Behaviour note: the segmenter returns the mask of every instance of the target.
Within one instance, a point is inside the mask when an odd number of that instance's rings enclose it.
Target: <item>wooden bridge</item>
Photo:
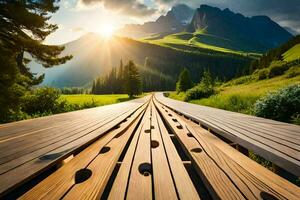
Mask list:
[[[177,101],[164,97],[162,93],[157,93],[153,95],[123,103],[78,111],[1,125],[0,130],[0,199],[139,199],[263,199],[267,200],[286,199],[300,200],[300,188],[279,175],[281,170],[293,177],[300,177],[300,127],[284,123],[192,104]],[[271,162],[273,167],[273,172],[249,158],[249,150]]]

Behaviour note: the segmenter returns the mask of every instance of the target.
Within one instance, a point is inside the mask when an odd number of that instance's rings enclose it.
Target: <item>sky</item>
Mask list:
[[[153,21],[170,10],[172,6],[183,2],[193,8],[200,7],[201,4],[206,4],[224,9],[228,8],[233,11],[240,13],[246,16],[262,15],[266,15],[284,27],[288,27],[300,34],[300,0],[61,0],[59,4],[61,8],[51,16],[50,22],[53,23],[58,24],[59,28],[56,32],[52,34],[46,39],[45,43],[50,44],[62,44],[76,39],[89,32],[101,33],[105,29],[112,29],[116,30],[123,27],[126,24],[141,24],[148,21]]]

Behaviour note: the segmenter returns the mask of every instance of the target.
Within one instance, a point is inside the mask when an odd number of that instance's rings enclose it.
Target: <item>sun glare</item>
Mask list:
[[[100,30],[100,34],[105,38],[109,38],[113,36],[115,29],[115,27],[110,24],[103,24],[102,26],[101,24]]]

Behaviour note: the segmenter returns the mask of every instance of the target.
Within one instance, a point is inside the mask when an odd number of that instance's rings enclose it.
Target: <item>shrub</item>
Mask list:
[[[258,80],[263,80],[268,78],[269,70],[267,69],[262,69],[258,71]]]
[[[209,98],[205,98],[200,100],[194,100],[190,102],[194,103],[203,105],[217,108],[226,110],[248,114],[252,114],[252,110],[253,106],[259,97],[258,95],[249,92],[249,93],[244,94],[234,93],[227,94],[222,93],[215,95],[210,96]]]
[[[269,78],[272,78],[277,76],[285,74],[283,73],[288,70],[288,66],[283,62],[277,61],[278,62],[274,62],[270,65],[269,70],[269,75],[268,73]]]
[[[247,76],[243,76],[239,78],[232,80],[224,84],[224,86],[241,85],[239,84],[249,83],[254,79],[253,76],[249,75]]]
[[[208,87],[203,84],[198,84],[198,85],[192,88],[186,92],[185,102],[186,101],[188,101],[197,99],[206,98],[210,96],[215,93],[215,91],[213,87]]]
[[[291,121],[293,116],[297,116],[300,112],[300,84],[295,84],[281,89],[275,92],[269,94],[264,97],[256,102],[254,106],[254,112],[256,116],[268,118],[272,119],[286,122],[290,122]]]
[[[300,75],[300,66],[299,65],[297,66],[291,67],[287,72],[286,70],[286,75],[288,78],[292,78],[297,76]]]
[[[300,114],[298,113],[293,116],[292,117],[292,123],[295,124],[300,125]]]
[[[40,115],[38,116],[44,115],[44,113],[52,114],[55,113],[64,112],[66,109],[66,101],[63,101],[59,100],[60,94],[59,90],[52,88],[44,87],[46,88],[39,88],[26,95],[22,98],[22,111],[23,111],[30,115]]]
[[[226,106],[225,109],[228,110],[235,112],[247,113],[248,115],[251,111],[250,110],[253,105],[255,102],[256,96],[245,96],[237,94],[234,94],[229,96],[225,103]]]

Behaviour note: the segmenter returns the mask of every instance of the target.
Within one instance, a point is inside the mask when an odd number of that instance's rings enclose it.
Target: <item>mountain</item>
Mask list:
[[[266,16],[261,16],[245,17],[244,15],[230,11],[228,8],[223,10],[218,8],[205,5],[201,5],[196,11],[190,24],[187,29],[190,32],[203,31],[207,34],[222,38],[229,40],[234,43],[241,45],[241,49],[245,51],[249,51],[264,52],[270,49],[277,47],[292,38],[292,34],[291,34],[275,22]]]
[[[65,64],[46,69],[42,67],[37,63],[34,62],[30,63],[30,67],[33,72],[40,74],[45,73],[45,78],[42,84],[45,85],[59,87],[76,87],[83,86],[88,83],[94,78],[95,74],[104,74],[111,70],[101,66],[106,65],[106,60],[109,56],[106,49],[102,48],[103,44],[103,41],[99,35],[92,33],[90,33],[83,36],[79,39],[68,43],[64,45],[65,49],[62,53],[62,55],[73,55],[73,59],[69,61]],[[101,58],[97,56],[101,54]]]
[[[81,87],[90,84],[93,79],[99,76],[104,76],[110,71],[112,67],[118,67],[121,59],[125,63],[132,59],[139,67],[140,71],[147,71],[156,76],[158,81],[162,77],[167,77],[168,80],[172,80],[174,86],[178,76],[183,67],[187,67],[190,71],[192,75],[192,79],[196,82],[199,78],[205,69],[209,69],[211,73],[223,79],[229,79],[240,73],[248,67],[252,59],[250,57],[236,54],[226,53],[209,50],[204,50],[192,52],[183,51],[131,39],[119,37],[115,37],[108,40],[103,39],[99,35],[90,33],[76,40],[66,44],[63,55],[71,54],[75,57],[70,61],[63,65],[57,66],[46,70],[42,68],[36,63],[31,63],[31,67],[32,71],[40,74],[45,72],[45,77],[43,85],[58,87]],[[171,87],[165,89],[175,89]]]
[[[141,25],[137,24],[133,24],[125,25],[125,27],[118,31],[118,35],[134,38],[138,38],[147,37],[151,35],[160,34],[167,34],[179,32],[184,30],[186,25],[190,23],[191,20],[194,13],[194,10],[184,4],[179,4],[175,6],[164,16],[165,15],[163,15],[159,17],[156,21],[152,22],[147,22]]]
[[[177,21],[184,25],[187,24],[189,24],[191,22],[193,15],[195,11],[195,10],[184,4],[179,4],[173,7],[172,8],[170,12],[173,13],[173,14]]]
[[[295,36],[298,35],[300,34],[295,30],[289,27],[284,27],[288,32]]]

